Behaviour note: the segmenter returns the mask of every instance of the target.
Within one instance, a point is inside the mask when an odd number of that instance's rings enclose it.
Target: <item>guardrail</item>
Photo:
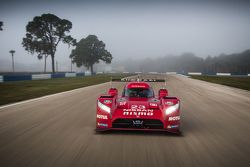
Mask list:
[[[13,74],[9,74],[3,75],[5,74],[0,75],[0,83],[3,82],[15,81],[32,80],[40,80],[58,78],[64,78],[73,77],[86,76],[90,76],[91,74],[90,72],[78,73],[74,73],[66,72],[68,73],[64,73],[46,74],[25,74],[21,75],[19,74],[17,75]],[[238,75],[233,73],[221,73],[207,74],[200,72],[188,72],[184,73],[172,72],[161,73],[155,72],[148,72],[151,74],[157,74],[178,75],[201,75],[220,76],[243,76],[250,77],[250,74],[242,74]],[[133,72],[136,74],[142,74],[142,72]],[[104,72],[97,72],[97,74],[101,74]],[[122,72],[125,73],[130,73],[128,72]]]
[[[65,77],[76,77],[76,73],[65,73]]]
[[[202,73],[200,72],[188,72],[188,75],[202,75]]]
[[[91,76],[91,73],[89,72],[85,72],[85,76]]]
[[[13,81],[17,81],[30,80],[32,79],[32,76],[30,75],[3,75],[3,82]]]
[[[177,74],[177,72],[166,72],[166,74],[171,75]]]
[[[56,74],[51,74],[51,78],[65,78],[65,73],[54,73]]]
[[[38,80],[47,79],[51,79],[51,74],[33,74],[32,76],[32,80]]]
[[[221,76],[231,76],[231,73],[216,73],[216,75]]]
[[[166,72],[167,75],[175,74],[190,75],[199,75],[214,76],[227,76],[242,77],[246,77],[250,76],[250,74],[244,73],[236,73],[238,72],[230,73],[224,73],[220,72],[216,73],[212,73],[196,72]]]
[[[85,76],[89,76],[92,74],[90,73],[60,73],[56,73],[54,74],[20,74],[16,75],[14,74],[0,75],[0,82],[18,81],[31,80],[41,80],[57,78],[65,78],[72,77]]]

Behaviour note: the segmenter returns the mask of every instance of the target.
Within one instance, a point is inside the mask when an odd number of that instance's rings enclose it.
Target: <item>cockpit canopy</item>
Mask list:
[[[132,97],[149,98],[154,97],[154,92],[152,88],[149,83],[143,82],[131,82],[127,84],[124,88],[122,95],[124,97]]]
[[[122,95],[124,97],[136,97],[145,98],[149,98],[154,97],[154,93],[152,89],[153,88],[125,88]]]

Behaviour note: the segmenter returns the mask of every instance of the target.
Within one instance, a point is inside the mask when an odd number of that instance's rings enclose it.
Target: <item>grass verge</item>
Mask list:
[[[57,93],[74,89],[88,86],[102,83],[110,81],[110,79],[111,75],[98,75],[94,76],[79,77],[69,78],[61,78],[44,80],[22,81],[0,83],[0,105],[2,105],[20,101],[26,100],[43,96],[51,94]],[[130,75],[128,74],[115,74],[111,76],[114,78],[122,78]]]
[[[250,77],[241,77],[225,76],[191,76],[191,78],[197,79],[214,83],[225,85],[242,89],[246,90],[250,90]]]

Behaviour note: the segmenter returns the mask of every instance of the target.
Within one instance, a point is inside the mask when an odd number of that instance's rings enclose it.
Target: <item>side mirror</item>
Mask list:
[[[115,88],[110,88],[108,92],[108,94],[114,96],[118,95],[118,90]]]
[[[159,92],[158,96],[159,98],[160,99],[164,97],[168,96],[168,92],[167,89],[160,89]]]

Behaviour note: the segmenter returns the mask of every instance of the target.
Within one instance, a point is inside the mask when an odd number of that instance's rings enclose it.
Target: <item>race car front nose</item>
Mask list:
[[[98,100],[97,104],[98,102],[98,107],[102,110],[110,114],[111,112],[111,111],[110,107],[107,106],[103,104]]]
[[[180,106],[179,102],[175,104],[175,105],[167,107],[165,110],[165,114],[168,115],[169,115],[178,110],[179,110]]]

